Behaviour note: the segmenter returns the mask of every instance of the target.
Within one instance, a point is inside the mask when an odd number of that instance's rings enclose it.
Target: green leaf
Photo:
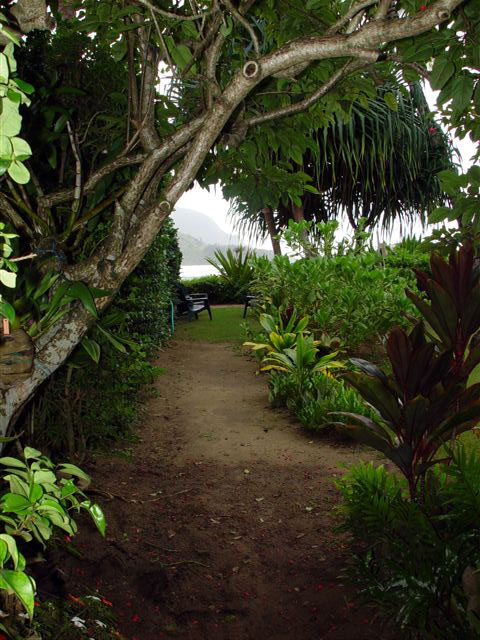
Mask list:
[[[0,540],[0,565],[2,568],[4,564],[7,559],[8,555],[8,548],[6,542],[2,540]]]
[[[398,105],[396,96],[391,92],[387,92],[383,97],[384,100],[388,107],[393,111],[398,111]]]
[[[0,459],[0,464],[2,464],[6,466],[19,468],[23,469],[27,469],[27,465],[19,459],[11,457],[3,457],[1,458]]]
[[[42,457],[42,452],[34,448],[28,446],[24,448],[24,452],[23,452],[26,459],[30,459],[30,458],[38,460],[38,459]]]
[[[91,315],[98,319],[98,314],[94,300],[93,296],[88,287],[85,283],[81,282],[75,282],[70,284],[67,291],[67,295],[74,299],[79,300]]]
[[[27,82],[24,81],[18,78],[14,78],[14,82],[24,93],[29,95],[33,93],[35,90],[33,86]]]
[[[115,42],[111,49],[112,56],[117,63],[121,61],[125,56],[127,52],[127,43],[125,37],[122,37],[120,41]]]
[[[441,90],[455,72],[455,64],[444,57],[439,57],[435,60],[430,77],[430,83],[433,90]]]
[[[8,60],[7,56],[3,53],[0,53],[0,81],[2,81],[2,83],[7,84],[9,79],[10,72]]]
[[[104,514],[102,510],[98,504],[93,503],[86,501],[81,503],[82,506],[87,509],[91,516],[97,528],[103,537],[105,536],[106,522]]]
[[[2,496],[1,501],[2,510],[5,512],[18,513],[24,512],[31,508],[31,504],[29,500],[24,496],[12,493],[7,493]]]
[[[474,83],[473,79],[470,75],[462,74],[454,80],[453,86],[452,105],[454,112],[461,113],[470,105],[474,87]]]
[[[111,332],[106,330],[98,324],[97,328],[110,342],[117,350],[123,353],[127,353],[127,350],[123,344],[113,336]]]
[[[35,502],[41,499],[44,493],[42,487],[38,484],[32,484],[29,494],[29,499],[31,502]]]
[[[0,130],[2,135],[10,137],[16,136],[20,133],[21,125],[21,117],[19,111],[19,105],[7,99],[2,99],[2,111],[0,115]]]
[[[58,465],[59,469],[64,472],[68,474],[73,476],[78,477],[86,481],[90,482],[91,478],[81,469],[75,465],[68,463],[63,463]]]
[[[15,157],[18,161],[22,161],[28,159],[32,155],[32,151],[30,145],[26,141],[21,138],[17,137],[11,138],[11,143],[13,147],[13,152]]]
[[[27,184],[30,180],[30,174],[27,168],[21,161],[15,160],[9,167],[7,171],[12,179],[19,184]]]
[[[32,579],[28,575],[21,571],[2,570],[0,574],[2,578],[11,590],[20,600],[26,609],[30,617],[33,618],[34,610],[34,599],[35,587]]]
[[[428,219],[429,224],[433,224],[445,221],[449,218],[452,212],[452,209],[443,206],[441,207],[437,207],[430,215]]]
[[[11,324],[14,322],[16,316],[14,307],[7,302],[0,300],[0,315],[7,318]]]
[[[55,124],[54,129],[55,133],[59,133],[62,132],[66,125],[69,119],[69,115],[65,114],[62,114],[58,119]]]
[[[20,477],[18,477],[24,473],[19,471],[15,473],[15,471],[3,477],[8,481],[10,486],[10,491],[14,494],[19,495],[29,500],[30,489],[29,485],[25,480],[27,480],[28,476],[24,480]]]
[[[8,161],[11,161],[13,153],[13,146],[10,138],[4,135],[0,135],[0,157],[3,158],[8,159]]]
[[[15,288],[16,284],[16,274],[12,272],[8,271],[4,269],[0,269],[0,283],[4,285],[9,288]]]
[[[12,559],[13,564],[16,569],[19,562],[19,555],[16,542],[14,538],[7,534],[0,534],[0,538],[7,546],[9,555]]]
[[[100,345],[96,341],[91,339],[87,337],[84,337],[81,342],[81,345],[94,362],[98,364],[100,359],[101,351]]]
[[[34,482],[41,484],[56,484],[57,479],[54,473],[50,471],[46,470],[42,470],[34,472]]]

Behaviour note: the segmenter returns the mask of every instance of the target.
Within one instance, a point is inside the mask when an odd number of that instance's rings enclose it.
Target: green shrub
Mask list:
[[[269,303],[282,310],[295,308],[300,316],[310,315],[310,326],[316,335],[323,333],[339,337],[351,351],[371,341],[380,342],[393,325],[407,326],[411,315],[415,315],[415,307],[405,295],[405,287],[415,287],[414,273],[402,267],[384,266],[380,254],[373,252],[357,256],[351,255],[328,258],[323,257],[302,259],[292,263],[287,256],[275,257],[272,262],[262,259],[256,260],[255,277],[252,288],[262,299]]]
[[[3,596],[16,596],[32,619],[34,614],[35,582],[27,571],[28,563],[37,553],[37,542],[45,549],[47,543],[58,530],[71,536],[77,532],[77,525],[72,514],[85,510],[90,514],[100,533],[105,536],[106,523],[103,512],[97,504],[92,503],[75,483],[77,479],[89,483],[90,479],[81,469],[71,464],[61,464],[56,466],[39,451],[30,447],[24,447],[22,460],[9,456],[0,458],[2,467],[1,480],[8,485],[0,496],[0,517],[2,528],[0,535],[0,590]],[[7,606],[11,615],[16,607],[8,599],[2,598],[2,606]]]
[[[127,313],[127,329],[129,336],[138,342],[151,354],[160,346],[168,340],[171,335],[171,303],[175,298],[175,285],[179,278],[181,256],[177,241],[177,231],[169,220],[164,225],[151,247],[140,264],[124,283],[115,304]]]
[[[244,295],[249,291],[254,272],[249,258],[255,257],[255,253],[246,250],[241,246],[233,250],[227,249],[225,253],[218,250],[214,252],[214,259],[207,258],[207,261],[219,271],[220,277],[240,295]]]
[[[218,275],[207,276],[185,280],[182,282],[190,293],[208,293],[210,304],[244,304],[244,294],[240,292],[234,287],[226,282]]]
[[[407,478],[412,499],[418,497],[426,471],[439,460],[439,452],[445,443],[460,434],[476,427],[480,420],[480,384],[478,380],[478,368],[480,364],[480,347],[475,343],[480,327],[480,274],[475,264],[473,247],[467,245],[452,253],[448,262],[434,252],[431,257],[431,274],[417,271],[418,288],[424,292],[422,298],[410,291],[406,292],[423,318],[408,334],[398,327],[391,331],[386,342],[386,349],[392,373],[383,371],[372,363],[357,358],[350,360],[361,372],[347,372],[344,377],[378,412],[382,421],[374,423],[361,417],[357,421],[353,415],[352,435],[365,444],[375,448],[392,461]]]
[[[359,414],[375,419],[376,413],[366,405],[359,394],[353,389],[344,384],[343,379],[320,373],[314,373],[309,376],[300,385],[297,377],[292,373],[286,373],[278,371],[272,371],[269,378],[269,398],[272,405],[278,407],[285,406],[296,416],[304,427],[311,430],[317,431],[339,422],[345,422],[348,418],[332,414],[336,412],[345,412]]]
[[[336,483],[344,499],[340,511],[343,528],[353,534],[358,550],[349,572],[358,586],[360,598],[383,611],[386,617],[403,630],[403,637],[427,640],[472,640],[480,637],[480,522],[478,518],[480,507],[480,459],[474,453],[466,454],[462,447],[458,447],[450,466],[439,466],[428,474],[423,502],[410,500],[407,481],[396,474],[387,472],[383,466],[362,463],[351,468],[348,475]]]
[[[181,257],[174,228],[167,222],[142,262],[125,282],[118,295],[101,320],[117,339],[117,346],[95,326],[88,335],[101,346],[101,356],[98,364],[92,361],[82,349],[77,349],[67,363],[52,376],[33,401],[34,430],[33,441],[53,452],[83,453],[89,448],[99,448],[128,435],[134,426],[140,407],[139,392],[143,385],[150,383],[162,370],[149,362],[156,349],[167,341],[171,333],[171,300],[174,296],[174,288],[178,278]],[[125,348],[124,342],[133,342],[133,348]]]

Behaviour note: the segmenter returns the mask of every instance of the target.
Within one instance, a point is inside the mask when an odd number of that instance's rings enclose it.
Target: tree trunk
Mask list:
[[[299,206],[292,204],[292,212],[295,222],[299,223],[304,221],[305,220],[304,215],[304,210],[303,205]]]
[[[262,211],[271,241],[273,250],[275,256],[282,255],[280,243],[279,239],[277,237],[277,231],[275,225],[273,214],[271,207],[263,207]]]

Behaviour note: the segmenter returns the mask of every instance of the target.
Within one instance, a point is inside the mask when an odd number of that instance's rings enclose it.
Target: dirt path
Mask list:
[[[178,342],[158,358],[167,373],[156,381],[158,396],[147,402],[145,422],[131,460],[119,458],[99,459],[91,471],[100,490],[124,496],[105,503],[109,526],[106,545],[85,528],[80,539],[89,561],[69,560],[70,576],[95,585],[113,602],[123,631],[128,639],[153,640],[178,637],[195,640],[366,640],[376,635],[384,640],[394,638],[371,621],[372,611],[356,607],[352,591],[338,577],[345,565],[347,552],[341,538],[333,531],[336,523],[331,511],[338,498],[331,477],[362,455],[359,449],[314,439],[299,429],[287,414],[269,409],[266,384],[255,376],[255,365],[225,345]]]

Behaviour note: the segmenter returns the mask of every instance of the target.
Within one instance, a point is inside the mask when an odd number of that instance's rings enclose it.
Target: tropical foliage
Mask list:
[[[475,452],[468,453],[458,445],[449,465],[440,464],[428,474],[423,502],[410,501],[407,483],[404,479],[380,466],[361,463],[351,468],[347,476],[336,482],[344,500],[340,510],[343,528],[353,533],[358,548],[350,568],[350,574],[357,584],[360,598],[380,608],[387,618],[408,637],[448,640],[455,638],[473,640],[480,635],[479,581],[478,572],[480,565],[479,547],[480,535],[478,513],[480,494],[480,461]]]
[[[225,253],[218,250],[214,252],[214,259],[207,258],[207,262],[213,266],[218,270],[221,279],[229,286],[235,290],[237,295],[245,295],[250,287],[253,276],[253,269],[250,263],[250,259],[254,254],[240,246],[233,250],[228,248]]]
[[[346,108],[345,112],[326,114],[323,119],[296,127],[293,133],[274,146],[271,131],[249,137],[233,154],[229,148],[218,154],[207,174],[208,182],[222,182],[224,196],[232,200],[231,211],[238,227],[264,238],[268,232],[263,209],[268,206],[274,213],[274,225],[278,231],[286,228],[293,215],[292,204],[300,208],[305,219],[320,222],[347,216],[353,228],[357,228],[362,218],[367,228],[379,223],[387,227],[395,220],[407,221],[416,218],[426,221],[425,214],[447,201],[436,174],[453,166],[451,142],[432,117],[419,83],[408,86],[394,86],[366,94],[362,99]]]
[[[98,300],[99,311],[108,304],[126,278],[138,264],[181,195],[208,170],[207,155],[251,143],[251,132],[264,131],[262,147],[278,148],[284,140],[298,138],[297,131],[317,129],[334,121],[347,125],[358,106],[365,107],[388,87],[415,81],[424,73],[431,59],[447,54],[458,62],[464,98],[476,87],[472,75],[474,52],[462,35],[470,30],[468,14],[459,10],[462,0],[434,0],[424,12],[408,0],[402,0],[400,11],[383,20],[386,3],[374,3],[367,13],[325,0],[305,6],[296,0],[287,12],[275,2],[248,3],[237,8],[230,3],[202,2],[193,10],[170,1],[161,7],[155,2],[108,3],[101,0],[61,1],[34,0],[36,17],[29,16],[27,0],[13,0],[14,30],[29,36],[18,52],[18,76],[35,87],[30,108],[23,113],[24,133],[33,152],[29,164],[30,181],[18,186],[9,178],[2,181],[2,214],[20,237],[18,257],[34,254],[37,263],[46,262],[63,279],[111,292]],[[3,433],[36,388],[61,366],[86,333],[92,321],[87,310],[72,302],[66,314],[53,325],[48,347],[34,349],[36,365],[27,385],[1,391],[5,412],[0,418]],[[291,145],[292,161],[303,163],[303,148]],[[6,97],[17,101],[26,88],[17,84]],[[18,169],[28,150],[22,149],[11,165]],[[167,82],[159,82],[158,69],[167,69]],[[456,98],[455,109],[463,112],[467,106]],[[384,100],[394,109],[394,102],[385,95]]]
[[[399,327],[390,333],[386,346],[393,374],[386,374],[376,366],[359,359],[352,360],[362,373],[350,372],[344,376],[378,412],[382,419],[380,423],[351,415],[362,426],[352,430],[353,435],[383,453],[395,463],[407,479],[411,497],[417,497],[418,484],[429,468],[438,462],[438,453],[443,444],[461,433],[474,427],[480,421],[480,383],[467,385],[467,381],[480,362],[480,348],[472,339],[480,327],[478,310],[480,303],[479,271],[474,267],[471,245],[451,254],[449,262],[434,254],[431,258],[431,275],[417,271],[418,288],[425,294],[426,300],[411,292],[406,292],[422,314],[423,322],[417,323],[409,335]]]
[[[57,453],[66,452],[84,457],[89,449],[103,448],[123,438],[131,436],[138,417],[140,405],[140,391],[162,372],[161,368],[151,364],[150,360],[158,348],[169,340],[172,332],[172,301],[179,274],[180,255],[175,230],[167,223],[139,266],[123,285],[115,301],[68,360],[65,366],[58,370],[28,407],[23,426],[28,434],[34,433],[36,443]],[[86,349],[84,343],[88,339]]]
[[[77,526],[71,514],[74,511],[87,510],[101,534],[105,535],[105,519],[102,511],[98,505],[91,502],[76,484],[76,479],[87,483],[91,480],[81,469],[71,464],[61,464],[56,466],[38,450],[26,446],[23,453],[23,460],[12,457],[0,457],[0,464],[5,468],[1,477],[8,485],[8,490],[3,492],[0,498],[0,519],[4,530],[0,535],[0,589],[18,598],[32,619],[34,612],[35,582],[26,571],[28,561],[18,548],[21,541],[28,554],[29,544],[34,540],[44,547],[56,530],[60,530],[72,536],[77,532]],[[35,545],[31,556],[35,553]]]
[[[277,257],[271,262],[261,259],[256,261],[255,276],[251,289],[268,305],[276,306],[283,312],[296,309],[300,317],[309,316],[311,330],[318,335],[323,333],[337,337],[352,350],[371,341],[379,342],[391,327],[397,324],[408,326],[409,319],[415,312],[415,307],[405,296],[404,287],[414,285],[413,273],[400,266],[387,266],[378,251],[358,255],[348,255],[329,258],[320,257],[303,259],[292,262],[285,256]]]

